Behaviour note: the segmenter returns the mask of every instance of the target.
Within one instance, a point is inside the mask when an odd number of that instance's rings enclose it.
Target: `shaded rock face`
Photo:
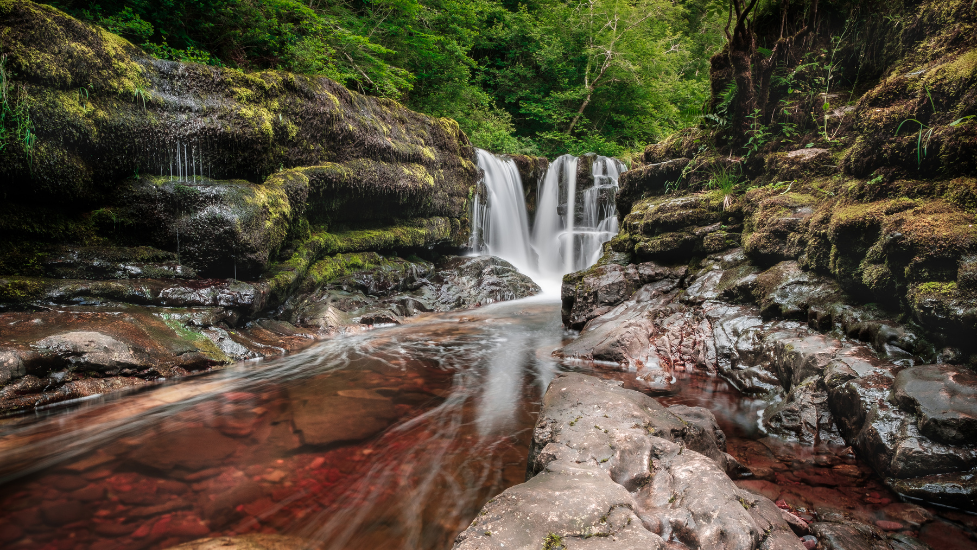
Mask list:
[[[620,180],[620,188],[617,195],[616,202],[619,212],[623,215],[629,214],[635,201],[650,195],[661,195],[667,193],[667,185],[673,184],[679,180],[682,172],[691,161],[687,158],[678,158],[659,163],[646,165],[622,174]]]
[[[537,294],[542,291],[531,279],[521,274],[508,262],[494,257],[480,256],[476,257],[446,257],[436,263],[395,261],[382,263],[378,267],[361,271],[316,287],[307,286],[283,305],[282,317],[297,325],[322,330],[337,330],[349,324],[377,325],[402,322],[408,317],[424,312],[447,311],[481,306],[496,302],[522,298]]]
[[[509,489],[490,501],[455,542],[455,549],[508,547],[525,548],[669,548],[668,540],[676,540],[692,548],[803,548],[783,518],[781,511],[768,499],[738,488],[724,472],[736,462],[722,451],[721,435],[709,411],[683,406],[673,412],[647,396],[592,377],[568,373],[555,378],[544,396],[543,407],[535,428],[526,483]]]
[[[966,367],[924,364],[936,354],[911,327],[903,326],[872,308],[860,308],[837,302],[842,293],[829,279],[807,276],[789,261],[758,273],[740,250],[708,256],[698,271],[680,276],[662,267],[663,279],[640,287],[624,298],[623,273],[654,270],[650,264],[604,266],[566,277],[580,283],[564,285],[564,304],[570,304],[570,318],[584,322],[579,335],[554,353],[560,357],[609,367],[618,366],[635,370],[648,392],[668,392],[674,371],[698,370],[718,374],[743,392],[765,396],[770,402],[760,422],[768,433],[807,445],[848,444],[899,492],[935,502],[970,502],[970,471],[977,466],[977,449],[971,434],[973,375]],[[587,306],[573,310],[577,299]],[[602,295],[597,282],[608,285]]]
[[[511,155],[510,158],[515,162],[523,187],[529,227],[533,226],[538,203],[539,190],[549,166],[549,162],[546,158],[523,155]]]

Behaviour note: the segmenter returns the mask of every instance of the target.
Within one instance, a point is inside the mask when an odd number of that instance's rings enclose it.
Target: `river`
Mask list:
[[[164,548],[206,536],[264,533],[292,535],[315,541],[327,549],[447,549],[489,498],[525,479],[527,453],[542,394],[558,370],[576,370],[622,380],[625,386],[648,391],[667,404],[701,405],[713,411],[728,436],[730,452],[757,472],[757,479],[740,480],[755,489],[796,494],[799,502],[814,502],[813,497],[850,502],[865,518],[883,518],[896,497],[847,450],[839,447],[804,449],[765,438],[756,425],[764,401],[740,395],[720,378],[689,372],[673,372],[667,384],[642,380],[633,373],[587,365],[560,365],[550,353],[575,336],[562,328],[556,298],[541,297],[446,314],[426,314],[407,324],[324,341],[296,354],[271,361],[240,363],[225,370],[128,394],[112,394],[0,420],[0,545],[6,548],[121,550]]]

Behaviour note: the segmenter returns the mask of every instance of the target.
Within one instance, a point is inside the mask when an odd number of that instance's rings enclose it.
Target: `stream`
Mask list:
[[[775,499],[786,494],[802,515],[819,501],[843,505],[869,521],[890,519],[899,500],[848,450],[837,447],[810,449],[765,438],[756,425],[764,401],[741,395],[720,378],[682,371],[672,372],[667,384],[642,380],[633,373],[590,365],[559,364],[550,353],[575,336],[560,325],[559,303],[551,296],[496,304],[472,310],[420,316],[408,324],[332,339],[280,360],[241,363],[225,370],[133,393],[104,396],[0,420],[0,545],[7,549],[159,549],[207,536],[274,533],[312,539],[328,549],[447,549],[489,498],[525,479],[527,453],[542,394],[558,370],[574,370],[621,380],[625,386],[653,394],[665,404],[705,406],[714,412],[728,439],[729,452],[756,472],[755,478],[738,481]],[[934,545],[952,524],[940,520],[926,524],[919,536]]]

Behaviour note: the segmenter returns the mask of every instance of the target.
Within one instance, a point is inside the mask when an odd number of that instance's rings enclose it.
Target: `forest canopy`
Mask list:
[[[293,0],[66,0],[49,3],[73,15],[106,27],[160,58],[220,65],[243,70],[277,69],[326,76],[363,93],[393,98],[422,113],[456,119],[476,145],[496,152],[553,155],[591,151],[622,156],[695,121],[709,95],[709,57],[724,44],[725,7],[708,0],[464,0],[363,0],[298,2]]]

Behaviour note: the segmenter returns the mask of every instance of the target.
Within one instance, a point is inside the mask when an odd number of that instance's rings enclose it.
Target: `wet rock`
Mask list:
[[[882,370],[869,373],[865,376],[851,379],[829,390],[829,403],[842,435],[877,472],[885,477],[910,478],[935,473],[947,473],[967,470],[977,465],[977,450],[969,446],[953,446],[930,440],[918,431],[916,418],[892,405],[888,401],[894,377],[889,371]]]
[[[963,367],[943,365],[927,365],[905,369],[896,376],[893,387],[893,399],[902,409],[919,415],[918,426],[921,433],[937,441],[953,444],[969,444],[977,441],[977,375]]]
[[[561,293],[563,324],[571,329],[580,330],[588,321],[606,313],[632,296],[635,290],[643,285],[671,278],[677,283],[685,274],[685,268],[669,268],[650,262],[625,267],[614,263],[597,266],[587,270],[570,274],[564,277]]]
[[[648,530],[635,512],[637,505],[628,490],[611,480],[602,469],[593,464],[577,464],[565,461],[551,463],[526,482],[511,488],[490,500],[469,527],[456,538],[453,548],[457,550],[470,550],[494,548],[564,548],[568,549],[641,548],[664,550],[667,546],[661,536]]]
[[[188,266],[180,265],[175,253],[148,247],[64,247],[45,256],[42,262],[46,276],[64,279],[119,279],[142,278],[173,278],[192,279],[197,277],[196,271]]]
[[[842,297],[840,288],[831,279],[808,272],[803,271],[795,261],[784,261],[758,275],[756,281],[756,297],[762,314],[767,317],[779,317],[789,319],[808,320],[808,310],[813,306],[821,306],[839,301]]]
[[[13,379],[21,378],[28,373],[20,353],[12,350],[4,350],[0,352],[0,385],[4,384]]]
[[[85,505],[77,501],[65,501],[49,501],[42,504],[40,508],[41,515],[45,523],[54,526],[59,526],[85,519],[90,516],[91,512]]]
[[[288,391],[292,405],[292,417],[295,429],[301,433],[302,441],[308,445],[326,445],[339,441],[350,441],[361,440],[374,435],[385,429],[394,422],[398,415],[392,400],[380,396],[354,397],[338,395],[338,389],[329,382],[311,381]]]
[[[144,366],[144,362],[137,359],[127,345],[112,337],[102,333],[85,331],[78,331],[58,334],[34,342],[33,347],[44,355],[49,354],[64,362],[77,368],[101,371],[115,369]]]
[[[818,547],[827,550],[891,550],[886,538],[877,528],[855,522],[846,521],[842,523],[826,522],[814,522],[810,527],[813,535],[817,537],[819,543]]]
[[[474,257],[447,257],[436,265],[436,273],[429,281],[435,285],[434,293],[435,299],[432,310],[437,311],[445,311],[465,308],[528,297],[538,294],[542,291],[539,286],[528,277],[520,273],[509,262],[493,256],[478,256]]]
[[[929,502],[934,502],[971,511],[977,511],[977,471],[972,470],[967,472],[960,473],[940,474],[908,479],[892,479],[886,480],[891,488],[899,494]]]
[[[177,468],[194,472],[217,466],[239,449],[238,442],[211,429],[201,427],[199,428],[186,428],[177,433],[169,434],[168,438],[151,438],[130,455],[130,459],[139,463],[165,472]]]
[[[271,253],[280,247],[294,215],[288,189],[283,185],[274,185],[278,180],[270,180],[269,185],[257,185],[241,180],[220,181],[201,179],[190,181],[171,182],[168,178],[146,177],[133,184],[125,198],[125,215],[135,221],[137,231],[146,234],[154,245],[163,248],[175,247],[179,238],[180,259],[206,275],[233,276],[235,269],[242,279],[257,275],[268,265]]]
[[[282,535],[264,534],[249,534],[245,535],[209,538],[201,539],[170,547],[166,550],[313,550],[321,548],[320,544],[304,539]]]
[[[552,532],[569,547],[589,548],[578,539],[604,533],[596,542],[614,548],[635,540],[654,545],[660,538],[678,540],[689,546],[737,548],[800,548],[800,543],[772,501],[737,488],[723,470],[734,468],[735,461],[721,450],[723,440],[709,412],[691,407],[665,408],[646,395],[592,377],[566,373],[555,378],[544,396],[542,412],[534,430],[527,483],[511,488],[492,501],[456,542],[456,548],[479,548],[498,543],[540,546]],[[640,519],[626,524],[632,513]],[[584,519],[574,528],[573,517]]]
[[[832,441],[833,421],[827,401],[827,393],[820,385],[817,379],[812,378],[793,387],[782,401],[766,408],[763,413],[762,423],[768,432],[779,436],[787,440],[793,440],[805,445],[814,445],[823,441]]]
[[[562,357],[604,362],[622,365],[646,365],[653,369],[659,368],[660,364],[657,351],[650,342],[655,327],[650,315],[656,308],[671,301],[677,292],[675,281],[664,280],[646,285],[635,293],[632,300],[622,303],[603,315],[593,319],[583,327],[579,336],[557,352]]]

